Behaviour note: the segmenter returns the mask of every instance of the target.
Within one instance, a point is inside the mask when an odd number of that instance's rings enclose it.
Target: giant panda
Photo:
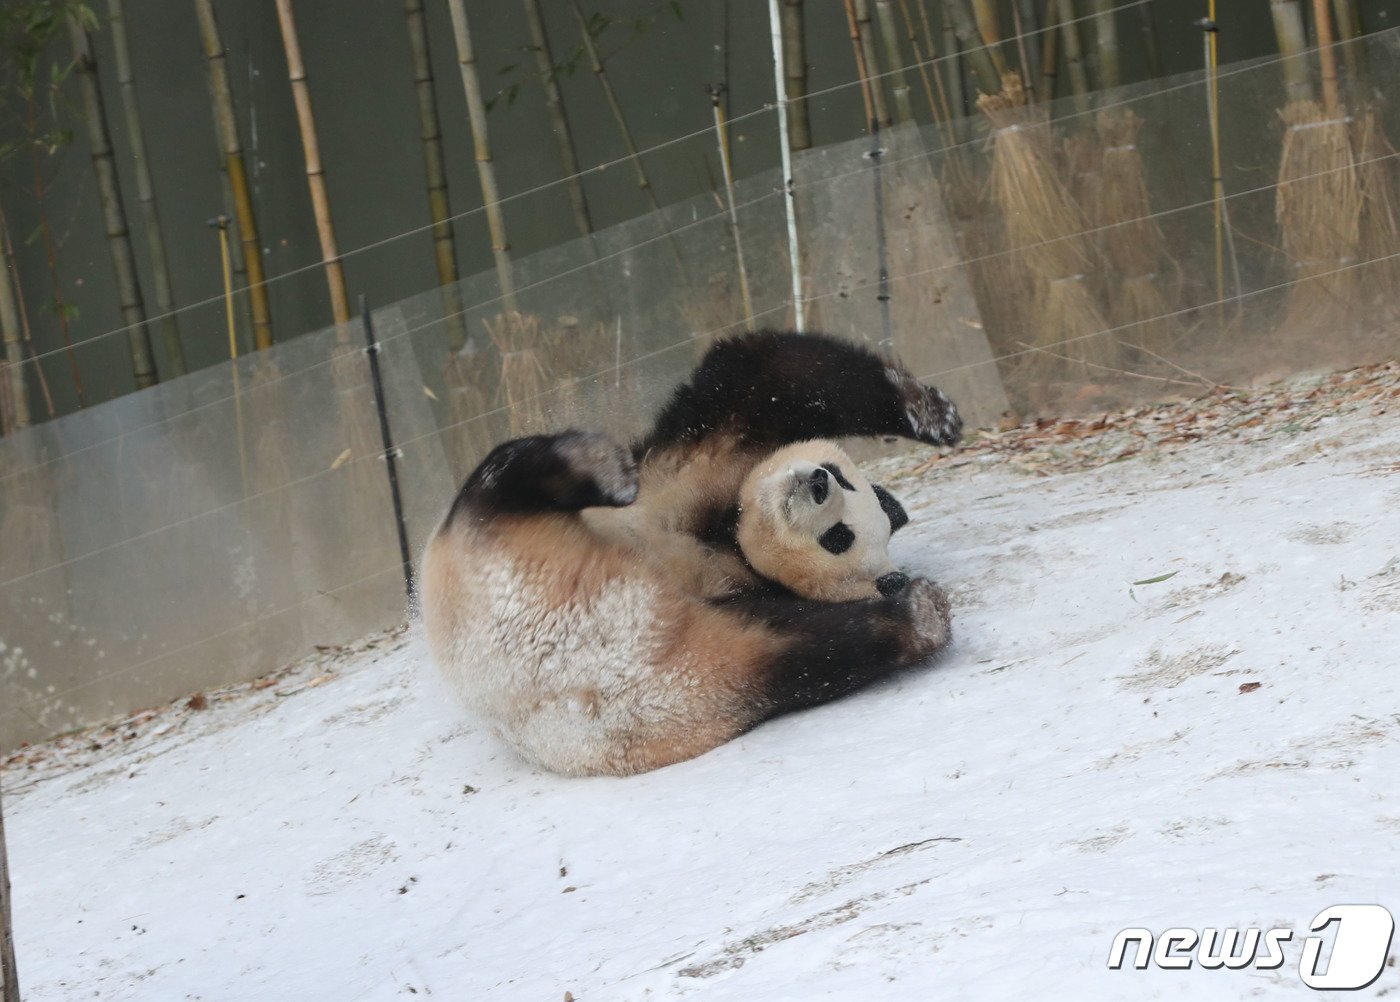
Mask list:
[[[648,433],[628,450],[605,436],[576,430],[519,439],[497,446],[466,480],[423,554],[420,595],[430,654],[465,703],[526,760],[567,775],[628,775],[694,758],[777,715],[825,703],[931,656],[950,641],[949,602],[937,584],[890,568],[883,546],[905,516],[893,498],[870,487],[829,438],[896,435],[942,446],[956,443],[962,426],[956,409],[943,393],[920,383],[902,365],[856,345],[820,334],[761,331],[717,342],[673,395]],[[885,524],[870,540],[856,536],[869,531],[877,509]],[[815,551],[834,558],[823,569]]]

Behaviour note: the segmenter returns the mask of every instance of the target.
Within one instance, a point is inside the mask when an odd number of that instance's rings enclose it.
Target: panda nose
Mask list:
[[[898,594],[908,586],[910,580],[906,574],[899,572],[890,572],[877,579],[875,585],[879,593],[885,597],[891,597]]]
[[[810,474],[808,481],[814,503],[820,505],[825,502],[830,492],[830,474],[823,468],[819,467]]]

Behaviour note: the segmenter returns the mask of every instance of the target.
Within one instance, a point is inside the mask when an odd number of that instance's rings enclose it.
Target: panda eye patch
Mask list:
[[[838,555],[848,550],[853,544],[855,540],[855,533],[844,523],[838,522],[819,537],[819,544],[830,553]]]
[[[833,463],[824,463],[821,467],[830,473],[843,490],[854,492],[856,489],[848,479],[844,475],[842,471],[838,465]]]

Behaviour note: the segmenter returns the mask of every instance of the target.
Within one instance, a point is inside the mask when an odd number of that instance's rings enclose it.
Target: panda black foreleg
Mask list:
[[[715,433],[731,433],[748,446],[775,447],[812,438],[893,435],[944,446],[956,443],[963,424],[955,406],[941,391],[921,383],[899,363],[853,343],[821,334],[760,331],[717,342],[705,355],[687,383],[678,388],[638,451],[698,440]]]
[[[780,654],[763,669],[758,680],[769,717],[830,702],[933,655],[947,645],[951,637],[949,603],[943,590],[930,580],[918,578],[897,594],[886,598],[839,603],[823,603],[775,595],[733,600],[732,605],[761,620],[787,642]]]
[[[623,507],[635,501],[638,489],[637,467],[628,451],[605,435],[573,430],[553,435],[521,438],[498,445],[465,481],[448,516],[448,523],[466,511],[477,515],[579,510],[590,507]]]

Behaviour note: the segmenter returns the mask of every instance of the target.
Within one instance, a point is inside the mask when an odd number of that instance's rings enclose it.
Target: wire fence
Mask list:
[[[1088,413],[1321,367],[1336,368],[1394,357],[1394,293],[1400,273],[1400,203],[1391,111],[1377,100],[1400,65],[1400,37],[1393,31],[1349,43],[1368,77],[1351,81],[1347,112],[1302,119],[1288,105],[1281,59],[1232,68],[1217,77],[1226,155],[1225,197],[1213,195],[1202,74],[1115,91],[1093,104],[991,108],[987,120],[885,129],[879,135],[796,154],[792,178],[806,325],[894,352],[957,400],[973,427],[1042,414]],[[404,611],[401,550],[364,335],[357,323],[323,330],[0,439],[0,748],[196,691],[254,677],[309,652],[401,621]],[[418,553],[460,479],[497,440],[577,424],[632,438],[713,339],[751,327],[791,325],[793,309],[783,178],[775,171],[736,181],[732,199],[707,195],[512,263],[514,292],[503,296],[494,272],[374,309],[384,412],[392,429],[408,547]],[[678,138],[707,153],[713,135]],[[223,318],[220,302],[190,309]],[[529,212],[530,192],[512,204]]]

